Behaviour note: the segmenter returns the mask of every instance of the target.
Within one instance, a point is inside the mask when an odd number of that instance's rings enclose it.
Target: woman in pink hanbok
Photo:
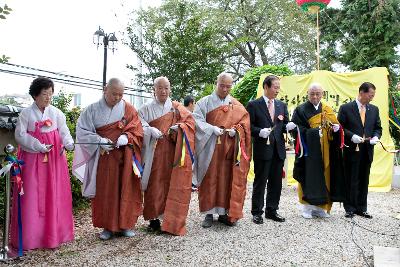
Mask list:
[[[72,201],[70,181],[66,157],[63,151],[63,147],[68,150],[73,150],[74,144],[66,123],[65,115],[57,108],[50,105],[52,96],[54,92],[54,84],[50,79],[41,77],[34,80],[30,86],[29,93],[34,98],[34,103],[22,111],[16,126],[15,139],[19,145],[18,158],[24,161],[22,167],[22,182],[23,194],[20,194],[20,202],[22,229],[22,245],[24,251],[38,248],[54,248],[65,242],[73,240],[74,236],[72,209]],[[21,249],[18,225],[18,186],[15,184],[13,192],[13,204],[11,216],[11,243],[12,247]]]

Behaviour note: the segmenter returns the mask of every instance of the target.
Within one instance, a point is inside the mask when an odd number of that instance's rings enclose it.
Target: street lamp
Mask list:
[[[97,48],[101,45],[105,46],[104,47],[104,54],[103,75],[103,89],[105,88],[106,84],[107,60],[107,49],[109,48],[112,50],[113,54],[116,48],[116,43],[118,40],[115,35],[115,33],[108,33],[110,34],[105,33],[101,27],[99,25],[99,29],[94,33],[93,38],[93,43],[98,46],[97,47]]]

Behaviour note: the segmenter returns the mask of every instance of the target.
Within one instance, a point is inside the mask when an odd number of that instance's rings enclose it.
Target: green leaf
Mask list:
[[[0,15],[0,19],[5,19],[7,18],[3,15]]]

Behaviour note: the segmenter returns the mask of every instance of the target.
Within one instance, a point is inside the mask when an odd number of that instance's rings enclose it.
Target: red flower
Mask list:
[[[124,127],[124,123],[121,121],[119,121],[118,126],[118,128],[123,129]]]
[[[45,119],[47,120],[43,121],[43,125],[47,127],[51,127],[52,125],[52,121],[49,119]]]

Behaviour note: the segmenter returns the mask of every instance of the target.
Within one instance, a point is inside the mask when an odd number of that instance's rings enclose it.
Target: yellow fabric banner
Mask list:
[[[307,90],[310,84],[314,82],[320,83],[324,90],[323,101],[332,107],[337,114],[340,105],[353,100],[358,96],[358,88],[364,82],[371,82],[376,86],[377,90],[372,104],[378,106],[383,130],[381,140],[387,149],[394,150],[394,145],[389,133],[389,118],[388,95],[388,72],[386,68],[380,67],[376,67],[362,71],[347,73],[336,73],[328,71],[315,71],[309,74],[288,76],[281,77],[281,89],[278,98],[288,104],[289,114],[292,114],[296,106],[307,100]],[[386,192],[390,190],[391,186],[393,167],[393,154],[385,152],[380,145],[375,145],[374,160],[371,169],[369,187],[369,191]],[[294,154],[288,153],[287,174],[289,184],[297,183],[292,176],[293,165],[294,161]],[[263,95],[263,90],[262,85],[263,81],[268,74],[265,74],[260,77],[257,93],[257,98]],[[249,180],[254,180],[254,174],[252,167],[248,175]]]

